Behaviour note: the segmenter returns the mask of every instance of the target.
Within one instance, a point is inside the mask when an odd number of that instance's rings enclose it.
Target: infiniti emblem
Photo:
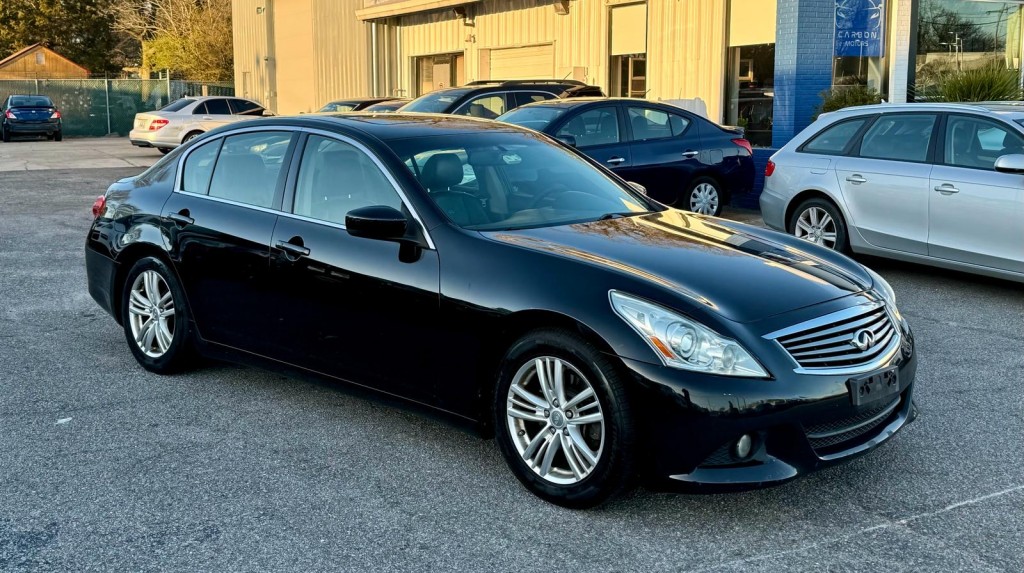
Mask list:
[[[874,345],[875,341],[874,333],[870,330],[866,328],[858,330],[854,333],[849,341],[849,344],[861,351],[865,351]]]

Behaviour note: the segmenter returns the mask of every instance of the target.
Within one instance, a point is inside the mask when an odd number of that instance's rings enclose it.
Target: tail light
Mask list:
[[[734,144],[746,150],[750,156],[752,154],[752,146],[748,140],[741,138],[731,140]]]
[[[160,129],[169,123],[169,120],[165,119],[155,119],[149,124],[148,129],[150,131],[155,131]]]
[[[105,205],[106,201],[104,195],[100,195],[94,202],[91,208],[92,216],[93,214],[94,219],[97,218],[105,212]]]
[[[5,117],[9,119],[17,119],[12,110],[7,110],[5,113]]]
[[[773,161],[769,160],[766,165],[764,175],[766,178],[771,177],[775,170],[776,165]]]
[[[58,109],[57,111],[56,108],[51,115],[49,119],[61,119],[61,114]]]

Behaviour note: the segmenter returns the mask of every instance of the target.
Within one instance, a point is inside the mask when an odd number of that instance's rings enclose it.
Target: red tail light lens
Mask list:
[[[160,129],[169,123],[169,120],[165,119],[155,119],[149,124],[148,129],[150,131],[155,131]]]
[[[775,170],[776,165],[773,161],[769,160],[766,165],[764,174],[766,178],[771,177]]]
[[[91,208],[92,216],[93,214],[94,219],[99,217],[105,210],[105,202],[106,204],[105,196],[101,195],[94,202]]]
[[[748,140],[740,138],[732,139],[732,142],[736,145],[746,150],[749,155],[752,155],[752,146]]]
[[[50,117],[52,119],[59,119],[62,117],[60,112],[58,111],[60,110],[54,110]]]
[[[11,119],[17,119],[13,112],[11,110],[7,110],[5,114],[6,118]]]

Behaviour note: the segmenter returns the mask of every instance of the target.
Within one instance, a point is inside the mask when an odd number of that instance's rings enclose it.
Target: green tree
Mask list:
[[[108,9],[109,0],[0,0],[0,57],[4,57],[17,50],[36,43],[41,43],[89,70],[92,74],[117,73],[121,66],[111,55],[115,50],[118,40],[112,26],[113,18]]]

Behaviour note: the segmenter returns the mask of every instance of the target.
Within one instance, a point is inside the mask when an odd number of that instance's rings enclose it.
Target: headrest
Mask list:
[[[440,153],[432,156],[428,159],[422,170],[420,178],[423,185],[429,190],[444,190],[460,183],[464,177],[462,162],[456,154],[450,153]]]

